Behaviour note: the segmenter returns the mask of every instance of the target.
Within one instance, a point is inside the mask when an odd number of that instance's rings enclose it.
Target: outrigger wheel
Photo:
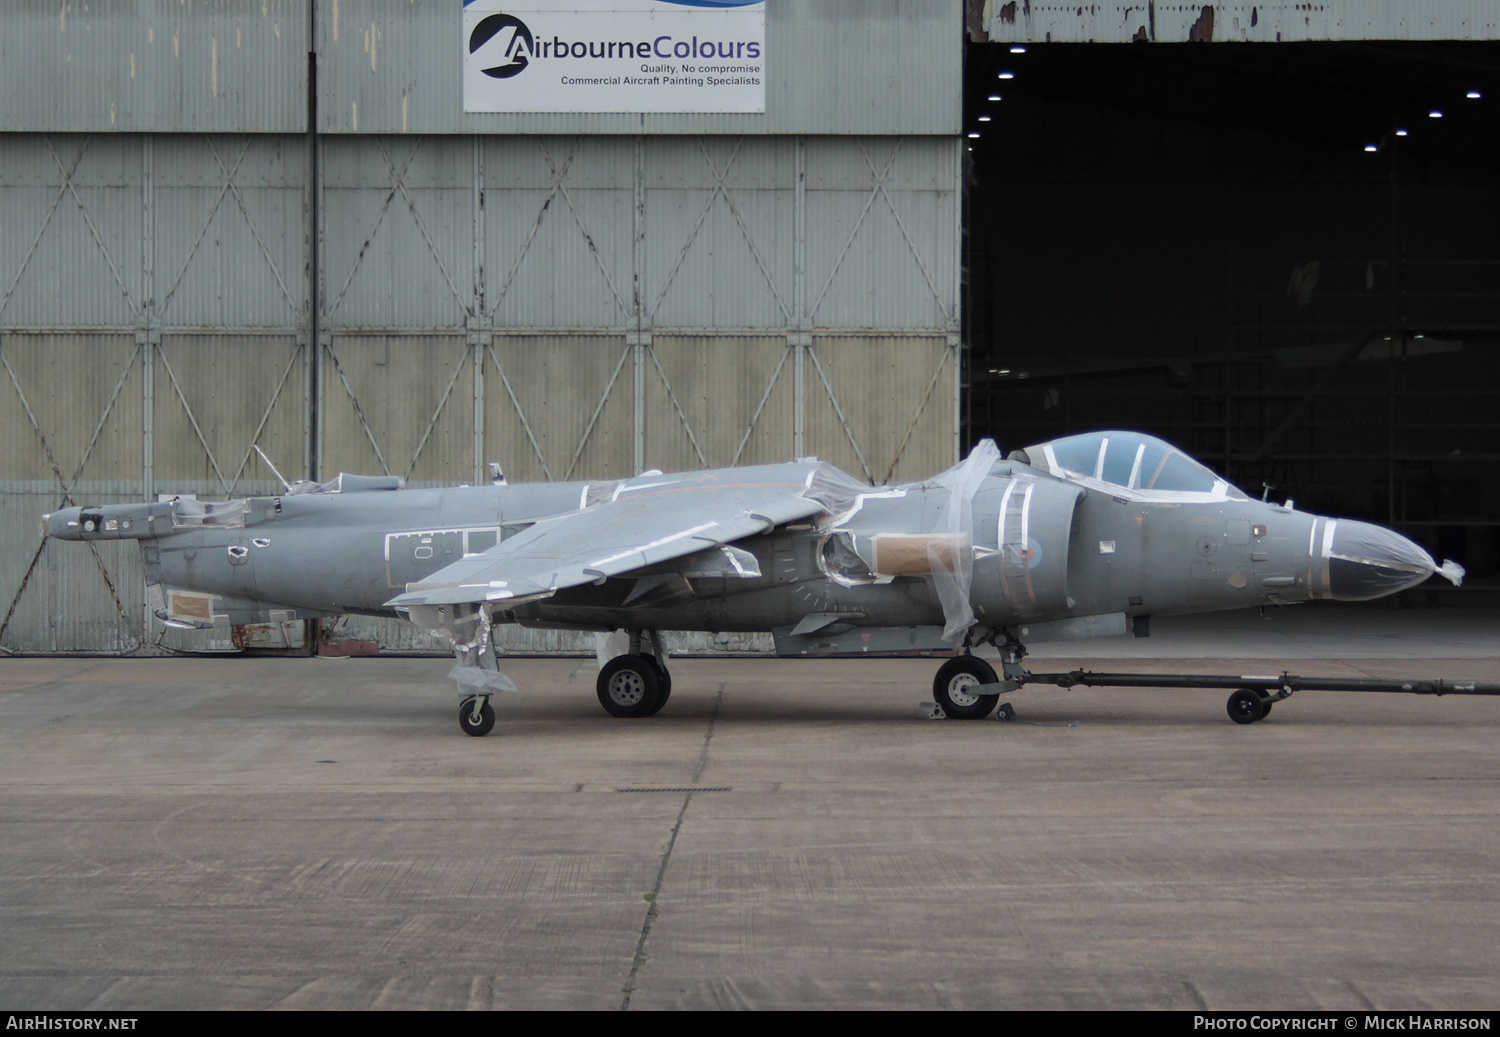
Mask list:
[[[948,717],[956,719],[983,719],[993,711],[999,699],[999,694],[976,694],[968,689],[977,685],[998,683],[998,678],[993,668],[986,661],[970,655],[953,657],[940,668],[934,680],[933,689],[934,698]]]
[[[475,696],[463,699],[459,712],[459,724],[464,733],[476,737],[484,736],[493,729],[495,722],[495,713],[489,702],[489,696]]]
[[[650,716],[660,709],[665,700],[661,670],[655,660],[642,655],[621,655],[612,659],[601,669],[596,686],[598,698],[605,711],[614,717],[629,718]]]
[[[1238,724],[1250,724],[1261,720],[1271,712],[1272,703],[1259,692],[1253,689],[1241,689],[1231,694],[1227,702],[1227,711],[1231,720]]]

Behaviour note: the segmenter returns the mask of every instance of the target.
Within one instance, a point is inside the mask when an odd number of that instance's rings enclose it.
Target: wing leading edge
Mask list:
[[[741,539],[827,510],[827,497],[813,489],[821,464],[798,463],[637,478],[618,484],[610,499],[567,514],[544,519],[484,552],[453,563],[420,582],[408,583],[406,592],[386,602],[387,607],[495,603],[517,604]]]

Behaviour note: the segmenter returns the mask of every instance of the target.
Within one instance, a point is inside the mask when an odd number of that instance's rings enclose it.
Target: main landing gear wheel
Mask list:
[[[459,724],[464,733],[476,737],[484,736],[493,729],[495,722],[495,714],[487,696],[478,696],[465,699],[461,704],[459,712]]]
[[[972,656],[960,656],[949,660],[939,670],[934,680],[933,691],[934,698],[948,717],[956,719],[983,719],[993,711],[999,699],[999,694],[976,694],[968,689],[978,685],[998,683],[997,674],[987,662]]]
[[[1270,711],[1272,703],[1265,699],[1258,691],[1251,689],[1241,689],[1231,694],[1227,703],[1227,711],[1231,720],[1238,724],[1251,724],[1264,718]]]
[[[597,694],[602,707],[612,716],[627,718],[650,716],[659,709],[666,699],[662,691],[663,683],[657,663],[652,659],[639,655],[622,655],[611,660],[603,667],[597,681]]]
[[[660,692],[654,705],[648,715],[654,715],[664,707],[670,696],[672,688],[672,683],[670,674],[664,663],[655,657],[643,655],[639,656],[655,667],[660,681]]]

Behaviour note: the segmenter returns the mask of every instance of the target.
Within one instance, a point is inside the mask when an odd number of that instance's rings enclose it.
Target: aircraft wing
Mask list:
[[[545,519],[484,552],[448,565],[386,603],[388,607],[516,602],[546,597],[560,589],[583,585],[750,536],[825,511],[825,504],[808,495],[818,464],[798,463],[637,478],[618,484],[609,499],[566,514]]]

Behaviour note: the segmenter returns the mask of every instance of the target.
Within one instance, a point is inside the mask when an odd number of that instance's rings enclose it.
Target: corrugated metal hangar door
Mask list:
[[[396,473],[419,485],[476,481],[497,460],[512,480],[584,478],[820,456],[876,483],[921,476],[952,463],[956,440],[956,145],[933,138],[335,138],[323,141],[319,206],[310,206],[302,137],[120,135],[11,136],[0,183],[0,218],[12,229],[0,244],[6,437],[0,575],[5,611],[0,643],[10,651],[147,651],[162,633],[147,617],[134,544],[66,552],[41,543],[37,518],[65,501],[124,501],[167,491],[219,498],[276,489],[251,447],[257,443],[287,471]],[[306,269],[313,248],[303,212],[317,209],[321,348],[313,358]],[[408,648],[426,644],[405,627],[358,620],[340,634]],[[171,648],[203,643],[204,635],[172,635]]]
[[[349,472],[397,474],[416,486],[476,482],[498,461],[512,481],[593,478],[819,456],[876,483],[928,475],[954,462],[958,446],[960,163],[959,5],[896,0],[896,18],[869,19],[853,0],[767,7],[766,39],[788,57],[760,115],[467,115],[439,39],[456,46],[459,8],[371,0],[339,22],[331,7],[243,0],[133,13],[122,50],[86,10],[59,21],[51,0],[16,0],[27,59],[0,70],[12,101],[0,116],[0,432],[0,651],[133,653],[232,647],[224,633],[165,632],[150,613],[135,545],[47,545],[37,520],[58,506],[189,493],[212,499],[274,492],[279,485],[253,452],[257,444],[292,478]],[[405,623],[346,618],[325,633],[398,650],[431,647]],[[59,106],[24,79],[82,60],[110,90],[79,81]],[[844,54],[840,91],[814,89],[817,55]],[[545,633],[517,634],[512,650],[546,650],[582,642]],[[901,83],[887,74],[896,52],[921,58]]]
[[[307,432],[308,372],[302,275],[306,244],[300,216],[305,196],[301,138],[27,134],[8,136],[0,176],[0,272],[6,288],[0,299],[0,425],[7,448],[0,456],[0,645],[11,651],[114,653],[150,649],[163,630],[147,617],[137,544],[92,544],[84,551],[58,550],[42,541],[40,515],[65,503],[139,500],[163,491],[221,498],[273,491],[277,487],[251,452],[254,442],[300,471]]]
[[[326,303],[320,470],[384,471],[421,482],[479,479],[485,460],[500,460],[513,479],[551,479],[768,461],[813,451],[879,483],[950,464],[954,446],[951,339],[954,313],[957,148],[949,141],[905,139],[806,142],[800,139],[460,138],[338,140],[325,146],[323,265]]]
[[[320,471],[386,472],[418,482],[462,482],[484,478],[486,461],[498,461],[513,480],[551,480],[765,462],[815,453],[877,483],[927,474],[951,463],[956,443],[956,145],[927,139],[427,137],[338,139],[324,144],[322,277],[327,333],[320,372]],[[414,646],[425,641],[410,628],[353,618],[339,623],[340,636]],[[518,633],[518,644],[570,645],[579,639]]]

